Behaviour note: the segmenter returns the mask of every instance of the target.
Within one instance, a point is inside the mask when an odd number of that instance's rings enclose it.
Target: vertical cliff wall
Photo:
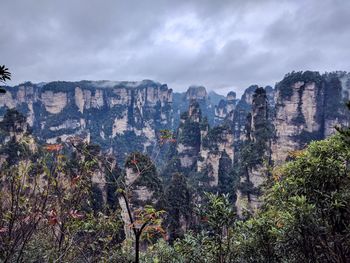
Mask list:
[[[336,124],[340,126],[345,125],[349,122],[349,115],[344,104],[349,98],[349,74],[338,72],[321,75],[317,72],[306,71],[287,74],[285,78],[276,85],[275,110],[274,124],[275,128],[275,139],[272,146],[272,157],[276,164],[280,163],[287,159],[290,152],[304,148],[311,140],[320,140],[334,133]]]
[[[165,85],[148,80],[139,82],[109,82],[105,81],[93,82],[86,81],[76,82],[53,82],[41,85],[29,83],[14,87],[5,95],[0,97],[0,107],[3,112],[7,108],[15,107],[27,116],[29,124],[33,127],[34,134],[40,139],[52,144],[58,140],[64,140],[73,135],[78,135],[89,138],[95,143],[100,144],[104,150],[117,150],[120,159],[124,159],[126,153],[135,150],[151,152],[157,138],[157,132],[161,129],[171,128],[173,123],[172,100],[172,90]],[[136,143],[130,145],[130,140]]]
[[[253,95],[251,113],[247,116],[245,130],[245,137],[242,142],[237,164],[237,168],[240,178],[240,182],[236,192],[237,196],[236,202],[237,212],[239,216],[243,215],[245,211],[252,212],[257,210],[260,206],[262,201],[261,196],[262,191],[261,187],[268,177],[267,168],[270,162],[271,139],[273,134],[273,128],[269,116],[269,108],[267,92],[264,88],[257,88]]]
[[[236,106],[239,100],[237,99],[236,98],[236,93],[232,91],[228,93],[225,100],[223,100],[223,99],[219,101],[218,105],[215,106],[215,112],[214,123],[217,125],[222,123],[230,113],[232,113],[236,108]]]
[[[242,196],[242,202],[249,197],[251,204],[259,197],[258,189],[266,175],[264,170],[256,164],[246,166],[242,164],[242,158],[250,158],[250,163],[257,157],[253,154],[260,146],[266,149],[258,156],[263,158],[270,156],[276,166],[287,159],[290,152],[304,148],[312,140],[322,139],[334,133],[334,125],[348,125],[350,117],[344,103],[350,98],[350,74],[343,72],[326,73],[322,75],[317,72],[306,71],[287,74],[274,88],[267,86],[262,90],[255,85],[246,89],[240,100],[236,99],[234,92],[230,92],[225,99],[212,92],[208,94],[205,88],[200,86],[191,86],[186,93],[174,93],[166,85],[147,80],[139,82],[113,82],[107,81],[55,82],[38,84],[26,83],[12,88],[8,88],[9,92],[0,96],[0,112],[2,116],[6,109],[14,107],[26,115],[34,134],[44,142],[51,143],[77,135],[100,145],[103,150],[117,155],[118,163],[123,163],[128,152],[139,151],[155,156],[159,149],[157,143],[162,129],[177,131],[176,142],[156,157],[162,159],[162,167],[168,160],[172,164],[166,167],[163,174],[169,178],[173,172],[179,171],[190,177],[198,177],[202,185],[206,184],[213,189],[220,185],[220,174],[224,168],[228,171],[233,169],[240,177],[241,189],[237,193]],[[269,127],[268,131],[262,132],[264,125]],[[269,137],[260,135],[265,132]],[[233,189],[226,189],[229,193]]]
[[[180,162],[181,167],[190,170],[194,169],[196,167],[200,149],[201,141],[201,134],[200,123],[202,119],[201,111],[198,103],[196,100],[192,100],[190,104],[188,112],[186,112],[181,115],[180,124],[178,131],[178,136],[176,149]]]
[[[233,134],[229,125],[222,125],[211,128],[206,118],[203,118],[199,103],[195,100],[192,100],[189,107],[188,111],[182,114],[181,121],[178,131],[178,137],[175,155],[179,160],[179,170],[188,175],[197,173],[208,179],[202,182],[202,184],[206,184],[210,187],[218,186],[219,182],[219,166],[223,159],[227,159],[227,161],[232,167],[234,156],[234,150],[233,146],[234,140]]]

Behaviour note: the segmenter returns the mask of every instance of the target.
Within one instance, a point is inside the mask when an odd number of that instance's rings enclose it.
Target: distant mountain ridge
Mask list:
[[[2,116],[8,108],[15,108],[26,115],[34,135],[45,143],[53,143],[74,136],[79,136],[100,145],[104,151],[116,155],[118,162],[123,163],[127,154],[134,151],[145,152],[153,158],[156,154],[163,178],[170,178],[173,172],[182,172],[186,177],[195,179],[201,189],[216,189],[221,192],[227,192],[236,188],[236,204],[239,213],[245,209],[254,210],[260,203],[259,199],[261,186],[268,176],[266,165],[278,164],[288,159],[292,152],[304,148],[310,141],[323,139],[335,132],[334,126],[349,125],[350,116],[344,104],[350,99],[350,74],[345,72],[336,72],[321,74],[317,72],[289,72],[273,89],[270,85],[263,88],[253,85],[247,88],[239,100],[233,91],[225,97],[212,92],[207,92],[203,86],[191,86],[186,92],[180,93],[174,92],[165,84],[149,80],[137,82],[88,81],[72,82],[55,82],[36,84],[28,82],[8,89],[9,93],[0,96],[0,112]],[[163,130],[168,130],[176,142],[159,150]]]
[[[190,99],[187,93],[175,93],[164,84],[149,80],[137,81],[139,82],[119,81],[85,81],[73,82],[59,81],[35,84],[28,82],[8,88],[8,93],[0,97],[0,112],[2,116],[7,108],[16,108],[26,116],[29,124],[32,128],[35,136],[48,143],[53,143],[57,140],[64,140],[71,136],[78,135],[101,145],[103,149],[118,153],[120,162],[123,162],[126,153],[137,150],[151,153],[159,135],[159,131],[163,129],[175,130],[177,128],[181,113],[187,110]],[[197,87],[192,87],[192,99],[202,99],[201,104],[204,112],[208,112],[209,118],[213,123],[214,117],[214,107],[206,93],[205,87],[201,87],[202,96]],[[216,99],[224,97],[216,94]]]

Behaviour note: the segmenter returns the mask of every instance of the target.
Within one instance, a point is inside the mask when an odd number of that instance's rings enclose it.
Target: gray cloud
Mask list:
[[[166,83],[176,90],[183,90],[192,84],[201,84],[220,93],[224,93],[231,89],[240,92],[251,84],[271,85],[283,78],[284,74],[293,70],[318,70],[322,71],[349,70],[350,52],[348,45],[350,38],[350,0],[304,0],[290,1],[268,0],[264,1],[254,0],[249,1],[227,0],[214,1],[210,0],[179,0],[175,1],[157,0],[142,1],[102,0],[66,0],[58,1],[36,0],[5,0],[1,2],[0,17],[0,63],[8,66],[13,74],[12,85],[28,80],[35,82],[57,80],[105,79],[114,80],[131,80],[152,79]]]

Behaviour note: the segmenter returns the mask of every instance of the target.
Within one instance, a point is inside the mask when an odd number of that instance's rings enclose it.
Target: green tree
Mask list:
[[[46,262],[55,261],[66,262],[95,261],[102,258],[106,258],[107,249],[118,247],[120,240],[119,234],[122,225],[119,211],[104,213],[95,213],[92,208],[93,191],[92,177],[96,171],[96,162],[92,159],[75,154],[74,150],[69,149],[69,144],[53,144],[40,147],[26,129],[27,124],[24,117],[14,110],[9,110],[0,125],[6,139],[0,146],[1,159],[0,182],[0,262]]]
[[[169,234],[169,238],[170,242],[174,241],[177,238],[183,236],[182,227],[181,222],[188,224],[192,215],[191,193],[187,184],[186,179],[182,174],[178,173],[174,173],[171,181],[168,187],[165,192],[165,202],[167,214],[167,222]]]
[[[165,240],[161,239],[155,244],[150,246],[149,246],[146,252],[141,257],[141,262],[146,263],[164,263],[162,262],[171,263],[183,263],[184,259],[175,251],[174,247],[168,244]]]
[[[11,74],[8,69],[8,68],[5,67],[5,65],[1,65],[3,66],[0,66],[0,82],[5,83],[6,83],[7,80],[11,80]],[[6,90],[4,88],[0,87],[0,93],[6,93]]]
[[[155,166],[149,157],[140,153],[133,153],[128,156],[125,164],[126,172],[125,176],[120,178],[119,182],[120,187],[117,191],[124,203],[129,223],[128,227],[130,228],[134,238],[134,249],[135,257],[134,262],[139,263],[140,261],[141,240],[144,239],[150,240],[157,234],[166,234],[162,227],[162,216],[165,212],[155,208],[146,201],[154,203],[154,199],[159,198],[162,194],[162,183],[157,175],[157,171]],[[145,189],[151,193],[152,200],[139,200],[136,193],[140,188]]]
[[[232,261],[231,247],[231,243],[227,241],[231,240],[232,230],[235,220],[235,215],[228,195],[221,195],[209,193],[205,193],[205,201],[196,207],[196,213],[201,224],[202,231],[198,233],[191,232],[185,235],[184,239],[178,240],[175,244],[176,250],[186,259],[185,262],[214,262],[223,263]]]
[[[350,223],[350,209],[348,205],[350,201],[350,173],[348,163],[350,159],[350,149],[348,144],[338,135],[322,141],[312,142],[305,151],[296,152],[293,160],[273,172],[273,184],[265,196],[265,205],[262,211],[255,217],[245,222],[240,223],[236,237],[238,246],[236,250],[241,252],[242,262],[257,262],[261,261],[268,262],[347,262],[350,257],[349,227]]]

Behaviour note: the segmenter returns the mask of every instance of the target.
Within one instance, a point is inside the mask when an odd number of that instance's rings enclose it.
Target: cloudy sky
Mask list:
[[[8,66],[13,74],[13,81],[9,84],[16,84],[28,80],[34,82],[58,80],[134,80],[151,79],[166,83],[175,90],[185,90],[189,85],[196,84],[205,86],[220,93],[225,93],[229,90],[241,91],[252,84],[265,85],[273,85],[287,73],[293,70],[317,70],[321,71],[350,70],[350,0],[344,0],[189,0],[56,0],[1,0],[0,9],[0,63]]]

